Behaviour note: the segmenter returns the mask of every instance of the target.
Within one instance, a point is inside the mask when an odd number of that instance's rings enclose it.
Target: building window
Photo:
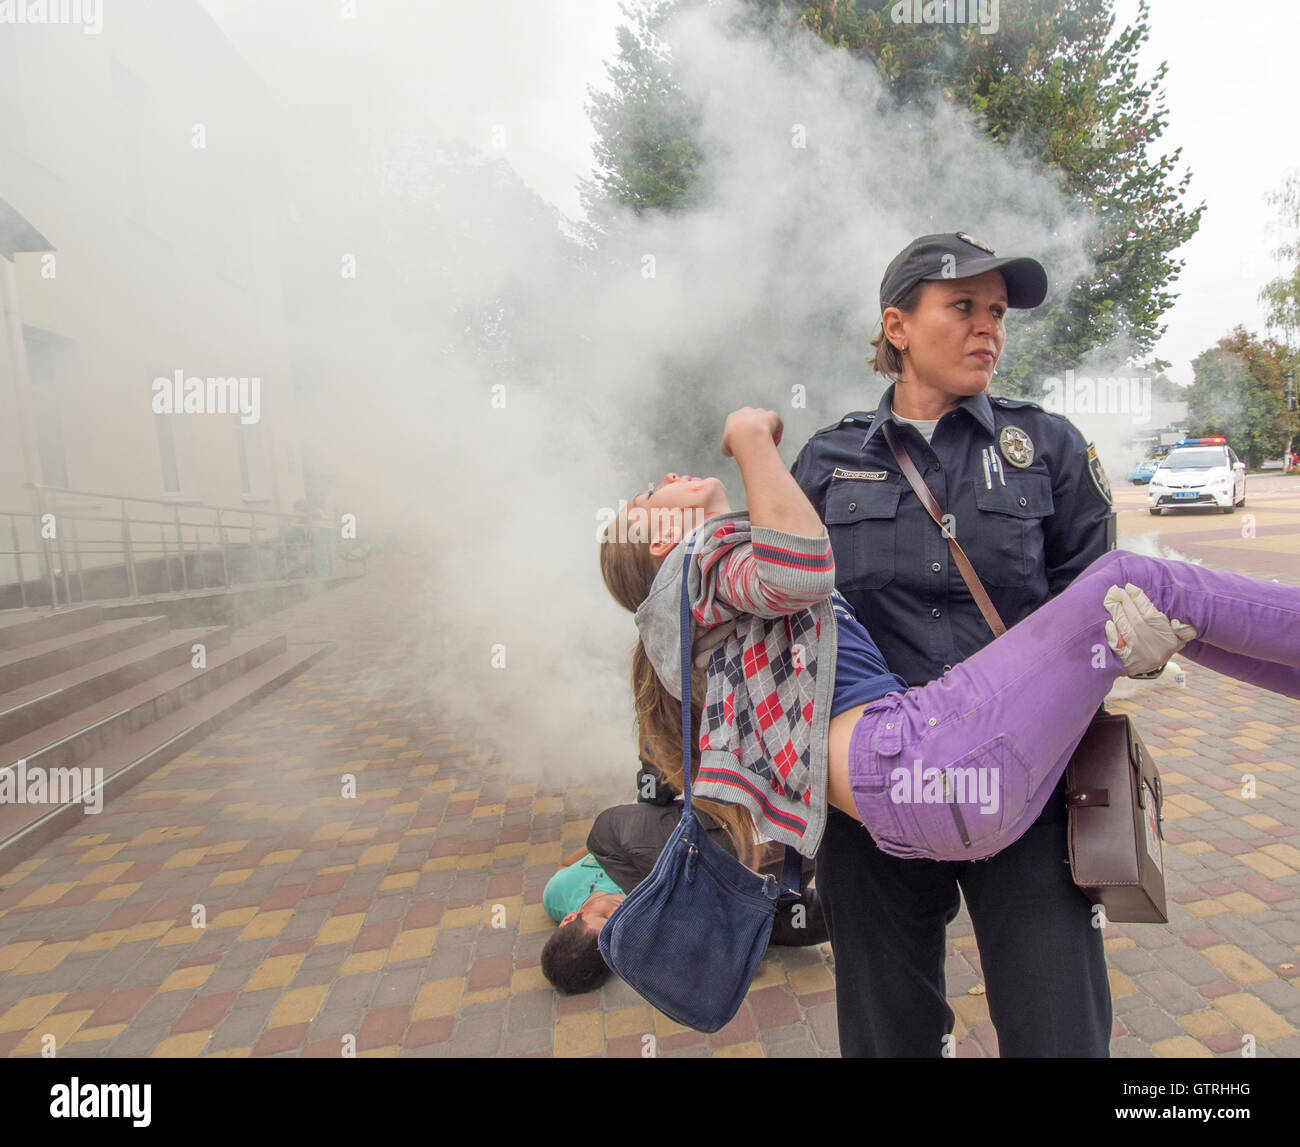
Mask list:
[[[26,118],[23,105],[24,75],[17,50],[17,36],[27,31],[10,24],[0,25],[0,106],[5,107],[5,114],[0,117],[0,140],[16,153],[23,154],[27,152],[27,139]],[[27,35],[27,41],[29,45],[37,38]],[[25,53],[33,53],[33,48],[25,48]]]
[[[162,473],[163,491],[168,494],[180,493],[180,487],[175,449],[172,414],[153,414],[160,462]]]
[[[66,488],[68,484],[60,401],[62,367],[69,349],[69,341],[33,328],[24,327],[24,342],[39,463],[40,481],[43,485]]]
[[[237,413],[234,417],[239,461],[242,494],[247,498],[264,497],[266,490],[265,462],[263,444],[259,424],[245,424],[240,421],[240,417]]]

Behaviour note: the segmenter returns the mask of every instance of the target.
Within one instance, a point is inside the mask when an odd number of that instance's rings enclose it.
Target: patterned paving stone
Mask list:
[[[539,974],[539,953],[553,926],[540,910],[541,891],[561,855],[578,846],[600,808],[631,799],[626,768],[580,783],[495,757],[472,724],[450,720],[401,662],[403,607],[415,591],[415,563],[397,558],[374,562],[366,578],[258,623],[266,632],[337,643],[336,653],[162,769],[100,815],[92,831],[69,832],[0,880],[0,1055],[39,1055],[31,1036],[55,1025],[79,1056],[247,1054],[261,1056],[413,1055],[432,1058],[506,1056],[743,1056],[826,1057],[839,1054],[830,946],[771,950],[737,1019],[709,1037],[674,1024],[614,978],[586,997],[558,997]],[[1245,1034],[1258,1039],[1261,1054],[1295,1057],[1300,1046],[1300,768],[1300,705],[1228,682],[1193,665],[1185,689],[1161,682],[1124,685],[1124,703],[1156,750],[1170,796],[1165,865],[1171,894],[1171,925],[1110,925],[1105,932],[1115,1011],[1113,1056],[1239,1055]],[[971,922],[964,908],[949,930],[948,997],[958,1016],[958,1057],[997,1055],[986,997],[968,994],[983,978]],[[1258,796],[1240,799],[1243,774],[1255,777]],[[506,928],[491,927],[493,904],[506,905]],[[345,776],[354,778],[356,797],[342,796]],[[201,903],[206,926],[190,927]]]

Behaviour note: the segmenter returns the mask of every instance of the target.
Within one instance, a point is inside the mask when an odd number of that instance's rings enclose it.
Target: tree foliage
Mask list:
[[[1268,283],[1260,292],[1260,299],[1268,305],[1267,320],[1269,326],[1283,331],[1289,348],[1296,350],[1296,336],[1300,331],[1300,175],[1291,174],[1281,190],[1268,196],[1269,201],[1280,209],[1284,223],[1293,234],[1294,238],[1277,249],[1275,253],[1280,260],[1290,264],[1282,275]]]
[[[700,115],[673,82],[670,55],[655,33],[670,16],[687,4],[700,0],[655,0],[635,8],[623,3],[619,8],[632,24],[617,28],[618,53],[615,61],[606,65],[613,92],[603,92],[589,87],[589,115],[598,135],[593,148],[597,162],[595,182],[584,186],[581,196],[585,210],[598,215],[602,194],[636,211],[685,209],[695,203],[705,191],[699,184],[699,155],[695,137]]]
[[[745,0],[753,33],[786,38],[805,27],[828,43],[872,62],[898,104],[920,101],[935,94],[973,111],[991,142],[1020,150],[1088,209],[1095,223],[1090,242],[1093,271],[1074,283],[1061,301],[1028,314],[998,369],[1002,392],[1036,393],[1042,379],[1076,366],[1088,352],[1118,339],[1131,357],[1147,356],[1166,330],[1159,320],[1177,297],[1171,288],[1184,264],[1173,254],[1197,231],[1204,206],[1183,206],[1190,174],[1174,175],[1181,153],[1155,154],[1168,118],[1160,88],[1167,70],[1163,62],[1150,80],[1139,79],[1136,55],[1149,33],[1147,2],[1141,0],[1137,18],[1108,44],[1114,27],[1113,0],[1046,0],[1000,5],[998,31],[985,36],[976,25],[894,23],[892,0],[806,0],[797,6],[778,0]],[[683,210],[708,191],[695,183],[702,164],[691,131],[696,120],[672,81],[672,60],[653,33],[673,11],[705,0],[643,0],[642,9],[623,9],[636,25],[619,29],[620,58],[609,70],[615,91],[592,95],[601,190],[636,209]]]
[[[1288,227],[1293,238],[1275,251],[1279,259],[1289,264],[1282,275],[1269,282],[1260,292],[1260,299],[1268,305],[1266,320],[1270,328],[1282,330],[1285,349],[1285,372],[1287,383],[1287,408],[1290,419],[1290,434],[1284,448],[1290,453],[1300,421],[1297,411],[1300,404],[1296,391],[1295,376],[1300,347],[1297,337],[1300,332],[1300,175],[1292,174],[1286,181],[1282,190],[1269,196],[1269,201],[1281,209],[1284,224]]]
[[[1288,443],[1294,430],[1293,417],[1286,410],[1284,370],[1285,351],[1275,340],[1258,338],[1240,326],[1193,361],[1194,381],[1185,393],[1191,434],[1196,437],[1223,435],[1251,469],[1260,467],[1265,460],[1279,456]]]

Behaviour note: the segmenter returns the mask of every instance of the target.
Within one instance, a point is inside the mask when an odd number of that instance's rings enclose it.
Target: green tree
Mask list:
[[[1279,247],[1275,253],[1279,260],[1291,263],[1284,274],[1269,282],[1260,292],[1259,298],[1268,305],[1267,320],[1270,327],[1278,328],[1285,332],[1289,344],[1294,346],[1294,336],[1300,329],[1300,176],[1292,174],[1287,179],[1282,189],[1268,195],[1269,202],[1280,208],[1284,224],[1297,234],[1296,239]]]
[[[640,214],[648,210],[681,210],[697,202],[705,190],[698,183],[699,154],[695,139],[700,115],[672,81],[670,54],[655,33],[662,23],[685,5],[702,0],[644,0],[639,8],[621,2],[620,9],[633,26],[622,25],[617,29],[618,53],[615,62],[605,64],[613,92],[602,92],[589,86],[588,113],[598,136],[593,148],[597,162],[595,181],[583,184],[579,196],[590,218],[603,219],[600,200],[607,196]]]
[[[1297,399],[1295,383],[1297,360],[1300,354],[1297,336],[1300,331],[1300,176],[1291,174],[1281,191],[1268,195],[1269,202],[1281,209],[1283,221],[1294,237],[1292,241],[1281,245],[1274,254],[1287,265],[1284,274],[1266,284],[1258,297],[1267,304],[1266,320],[1270,328],[1280,330],[1285,347],[1285,375],[1287,383],[1287,409],[1291,418],[1290,433],[1285,448],[1289,455],[1297,428]]]
[[[1239,326],[1193,360],[1194,381],[1185,393],[1192,436],[1201,437],[1223,435],[1252,470],[1260,467],[1265,460],[1280,455],[1290,438],[1292,420],[1286,409],[1284,371],[1285,349],[1271,339],[1260,339]]]
[[[1159,373],[1152,380],[1152,395],[1154,400],[1162,402],[1185,402],[1187,397],[1187,390],[1177,384],[1165,374]]]
[[[1181,153],[1151,155],[1167,122],[1160,85],[1168,68],[1163,62],[1149,82],[1138,79],[1136,55],[1149,33],[1147,0],[1132,23],[1107,44],[1114,25],[1113,0],[1042,0],[1001,6],[997,34],[983,35],[977,25],[893,23],[893,0],[808,0],[793,6],[778,0],[746,0],[750,30],[779,40],[806,28],[830,44],[871,61],[900,105],[938,96],[976,112],[992,142],[1022,150],[1087,206],[1093,217],[1092,272],[1074,283],[1064,301],[1026,314],[998,369],[1003,393],[1038,393],[1042,379],[1076,366],[1088,351],[1119,338],[1135,357],[1149,353],[1166,329],[1159,320],[1177,296],[1170,289],[1184,264],[1172,254],[1197,232],[1204,204],[1188,211],[1182,204],[1191,175],[1173,176]],[[702,165],[690,129],[693,121],[671,79],[671,58],[653,34],[672,11],[704,0],[647,0],[634,29],[620,28],[620,63],[609,69],[615,92],[592,100],[602,189],[636,209],[681,210],[703,192],[693,182]]]

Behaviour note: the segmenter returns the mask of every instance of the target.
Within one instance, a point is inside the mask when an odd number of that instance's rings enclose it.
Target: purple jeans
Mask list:
[[[953,861],[985,859],[1012,844],[1034,823],[1114,680],[1126,671],[1106,641],[1104,597],[1109,587],[1130,582],[1144,590],[1160,612],[1196,627],[1199,637],[1185,646],[1182,655],[1209,668],[1295,699],[1300,696],[1300,588],[1208,569],[1185,562],[1112,551],[1095,561],[1063,592],[936,681],[873,701],[855,726],[849,746],[849,781],[860,818],[882,852],[898,857]]]

